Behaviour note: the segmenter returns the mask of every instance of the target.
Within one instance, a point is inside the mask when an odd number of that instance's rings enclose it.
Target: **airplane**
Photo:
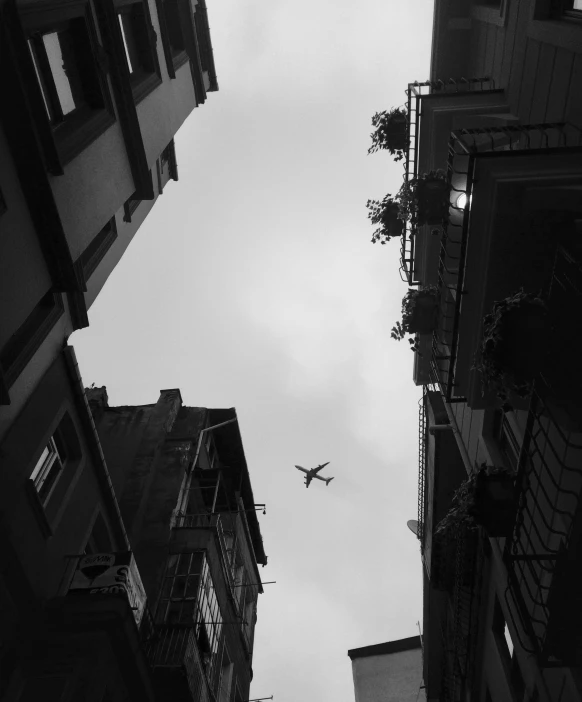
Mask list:
[[[330,463],[328,462],[309,470],[297,465],[295,467],[306,474],[305,479],[305,485],[307,489],[313,478],[316,478],[323,481],[328,485],[334,478],[333,477],[327,478],[318,475],[317,473],[322,469]]]

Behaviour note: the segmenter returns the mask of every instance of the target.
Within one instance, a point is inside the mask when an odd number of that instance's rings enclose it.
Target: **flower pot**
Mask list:
[[[438,320],[439,304],[437,296],[433,292],[423,291],[419,291],[415,299],[415,303],[407,325],[409,333],[430,334],[433,332],[437,325]]]
[[[404,227],[405,223],[400,219],[398,218],[399,208],[398,203],[394,203],[385,209],[382,215],[382,224],[387,233],[390,238],[401,236],[404,232]]]
[[[508,537],[514,528],[516,507],[515,500],[515,490],[514,479],[509,475],[504,473],[489,475],[481,473],[478,478],[475,495],[475,504],[476,508],[475,521],[484,527],[490,537]]]
[[[426,224],[433,225],[439,224],[448,219],[449,207],[449,193],[450,187],[448,183],[440,178],[427,178],[418,182],[416,193],[418,204],[418,225]]]

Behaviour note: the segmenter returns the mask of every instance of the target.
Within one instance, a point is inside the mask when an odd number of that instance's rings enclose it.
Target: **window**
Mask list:
[[[212,578],[207,560],[203,551],[170,555],[168,563],[158,611],[158,617],[168,625],[183,625],[190,624],[194,628],[200,654],[207,673],[210,677],[215,665],[222,633],[222,618]]]
[[[0,352],[0,364],[3,370],[5,383],[8,388],[14,383],[26,365],[40,346],[64,311],[62,294],[49,291],[41,299],[23,323],[9,339]]]
[[[121,39],[130,76],[134,99],[136,103],[150,93],[161,81],[155,42],[155,36],[151,23],[147,3],[141,0],[122,0],[116,4]]]
[[[179,0],[163,0],[164,13],[173,63],[175,70],[187,61],[188,57],[185,50],[186,46],[181,26],[183,21],[180,13]]]
[[[208,432],[205,442],[206,453],[208,462],[207,468],[211,469],[218,468],[219,462],[218,458],[218,454],[215,443],[214,438],[211,432]]]
[[[66,411],[58,424],[34,458],[28,482],[28,492],[42,531],[48,536],[52,534],[72,493],[82,454],[78,437],[71,417]]]
[[[56,4],[43,7],[42,11],[32,6],[21,11],[28,52],[44,108],[44,115],[35,113],[35,118],[48,120],[61,162],[69,161],[114,122],[113,111],[104,74],[96,57],[103,55],[103,50],[97,41],[89,3],[78,0],[66,6]]]
[[[117,230],[114,216],[99,232],[83,252],[81,255],[80,260],[84,275],[85,280],[88,280],[95,270],[117,237]]]
[[[66,448],[58,432],[54,436],[50,438],[48,443],[44,448],[30,477],[43,505],[46,504],[55,485],[62,472],[67,459],[67,455]]]

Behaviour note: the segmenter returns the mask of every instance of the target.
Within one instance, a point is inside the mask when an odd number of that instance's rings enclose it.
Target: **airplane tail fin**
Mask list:
[[[334,477],[331,477],[326,479],[326,486],[328,486],[331,481],[332,479],[333,481]]]

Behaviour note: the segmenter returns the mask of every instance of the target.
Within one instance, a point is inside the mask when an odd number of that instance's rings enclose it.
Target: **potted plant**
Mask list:
[[[460,486],[454,494],[451,507],[445,516],[436,527],[435,536],[441,538],[451,531],[458,528],[475,529],[480,525],[485,528],[489,536],[496,537],[509,535],[513,527],[515,514],[515,490],[514,483],[515,475],[513,471],[504,467],[495,467],[482,464],[480,468],[472,473]]]
[[[539,296],[522,290],[494,304],[491,313],[485,316],[483,322],[483,336],[474,368],[482,373],[484,389],[494,390],[502,402],[511,404],[511,397],[527,398],[531,392],[534,380],[540,371],[544,360],[549,350],[550,329],[547,305]]]
[[[373,232],[372,243],[379,241],[383,245],[387,243],[390,239],[403,235],[405,222],[399,218],[399,203],[389,194],[384,197],[382,201],[372,200],[368,200],[366,205],[369,211],[368,217],[374,225],[381,225]]]
[[[439,292],[437,287],[432,285],[421,289],[409,289],[402,301],[402,322],[397,322],[391,331],[391,337],[398,341],[402,339],[408,334],[430,334],[436,328],[439,310]],[[418,350],[414,339],[409,339],[413,352]]]
[[[448,219],[450,202],[449,200],[450,186],[445,172],[441,170],[434,170],[420,175],[404,183],[397,196],[400,207],[400,217],[404,220],[410,220],[414,227],[426,224],[433,225],[440,224]]]
[[[384,111],[375,113],[372,119],[372,124],[375,130],[371,135],[372,145],[368,150],[368,154],[381,150],[387,150],[394,156],[396,161],[403,159],[408,145],[408,115],[406,109],[402,108],[394,108],[389,111]]]

